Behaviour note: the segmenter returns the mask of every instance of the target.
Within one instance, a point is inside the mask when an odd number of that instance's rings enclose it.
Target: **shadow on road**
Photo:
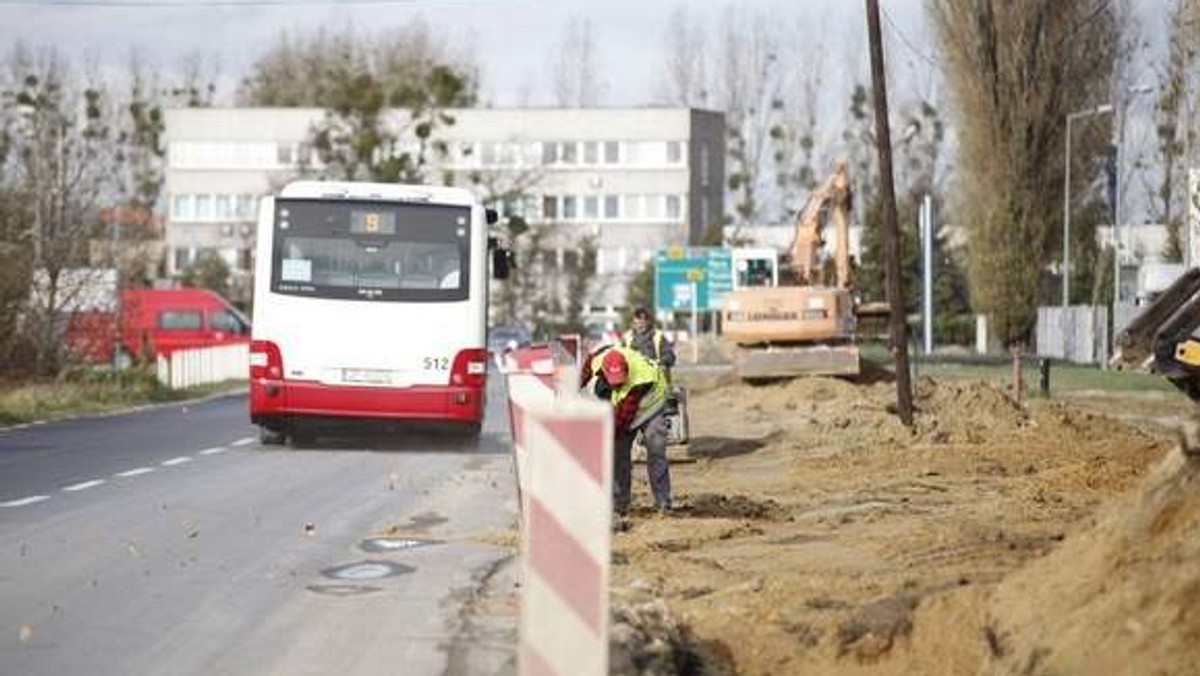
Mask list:
[[[511,448],[507,434],[488,430],[477,436],[458,428],[418,423],[394,423],[360,424],[351,426],[335,427],[304,431],[290,439],[288,446],[262,446],[263,450],[317,451],[348,451],[442,453],[494,455],[508,454]]]

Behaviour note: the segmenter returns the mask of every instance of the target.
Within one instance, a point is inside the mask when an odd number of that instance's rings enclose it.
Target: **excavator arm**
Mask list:
[[[1191,269],[1183,275],[1132,321],[1116,339],[1112,365],[1118,367],[1147,368],[1164,376],[1196,403],[1200,405],[1200,341],[1193,334],[1200,325],[1200,269]]]
[[[796,235],[792,248],[792,263],[800,284],[822,284],[818,254],[824,243],[823,235],[826,225],[826,215],[832,216],[838,229],[835,256],[837,276],[837,288],[848,288],[850,275],[848,237],[849,233],[850,183],[846,163],[840,160],[833,173],[810,197],[797,219],[796,226]]]

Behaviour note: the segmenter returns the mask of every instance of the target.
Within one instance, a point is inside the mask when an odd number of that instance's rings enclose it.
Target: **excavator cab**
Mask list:
[[[1114,353],[1110,363],[1117,368],[1146,368],[1165,377],[1195,402],[1200,404],[1200,340],[1194,334],[1200,326],[1200,269],[1193,268],[1182,275],[1129,324],[1116,339]]]

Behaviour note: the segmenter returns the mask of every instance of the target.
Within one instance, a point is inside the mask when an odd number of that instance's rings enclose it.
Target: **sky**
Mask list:
[[[22,41],[34,46],[50,45],[119,73],[133,50],[169,72],[193,53],[218,66],[224,88],[229,88],[281,31],[310,32],[322,26],[377,30],[422,18],[459,50],[468,50],[482,69],[483,101],[492,105],[553,104],[549,62],[570,18],[590,20],[594,33],[604,95],[600,103],[614,106],[651,104],[660,90],[667,17],[683,0],[364,0],[355,3],[331,0],[0,0],[0,49]],[[732,4],[750,11],[764,11],[781,21],[805,26],[798,39],[852,44],[866,35],[863,3],[846,0],[737,0],[687,0],[686,7],[713,31],[722,10]],[[884,0],[888,31],[897,47],[896,58],[920,61],[930,50],[918,0]]]

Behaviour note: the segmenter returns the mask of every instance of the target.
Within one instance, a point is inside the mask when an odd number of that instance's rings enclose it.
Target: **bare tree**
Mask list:
[[[958,129],[958,213],[969,234],[968,272],[974,308],[990,316],[1001,339],[1007,343],[1023,340],[1032,325],[1038,303],[1042,272],[1053,257],[1060,220],[1062,173],[1061,152],[1066,115],[1107,98],[1122,44],[1120,0],[982,0],[970,3],[953,0],[926,0],[941,50]]]
[[[555,101],[560,107],[592,107],[598,105],[603,97],[605,87],[597,69],[598,55],[593,27],[590,19],[570,16],[564,26],[562,37],[553,48],[551,62],[554,70],[551,79]]]
[[[771,130],[776,124],[783,105],[780,71],[780,38],[776,26],[767,14],[750,14],[731,6],[725,9],[721,19],[722,30],[716,55],[717,95],[719,106],[725,110],[728,133],[729,189],[734,194],[732,220],[736,226],[753,225],[760,219],[762,194],[771,184],[771,174],[768,162]]]
[[[670,14],[664,36],[666,55],[660,95],[663,101],[670,105],[689,107],[702,107],[709,104],[708,55],[703,24],[693,16],[685,5],[677,5]]]
[[[9,147],[0,182],[8,207],[4,210],[7,259],[4,264],[26,272],[17,276],[17,295],[24,291],[29,299],[20,320],[24,336],[32,342],[37,372],[47,376],[56,372],[60,363],[61,343],[57,332],[62,313],[82,294],[92,292],[93,281],[67,271],[87,265],[89,242],[100,233],[99,208],[119,192],[117,156],[113,149],[109,94],[97,81],[78,83],[59,54],[49,49],[35,53],[18,45],[10,56],[1,90]]]
[[[1200,3],[1196,0],[1177,0],[1171,9],[1169,17],[1167,52],[1158,70],[1159,94],[1155,113],[1158,165],[1161,171],[1156,180],[1147,177],[1145,181],[1150,217],[1166,226],[1168,239],[1162,255],[1167,261],[1182,261],[1184,257],[1184,223],[1187,215],[1188,171],[1190,164],[1190,151],[1196,128],[1194,101],[1196,94],[1192,89],[1191,74],[1200,63]]]

